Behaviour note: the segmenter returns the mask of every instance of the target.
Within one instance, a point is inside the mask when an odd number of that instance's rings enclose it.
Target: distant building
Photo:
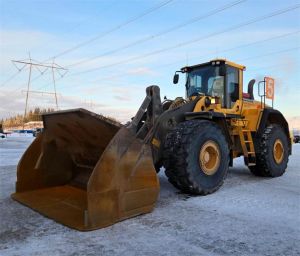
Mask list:
[[[31,121],[26,123],[25,123],[23,127],[23,125],[19,126],[9,127],[4,127],[5,132],[10,132],[18,130],[36,130],[38,128],[43,128],[43,122],[41,121]]]
[[[32,129],[43,128],[43,122],[41,121],[32,121],[25,123],[24,128],[25,129]]]

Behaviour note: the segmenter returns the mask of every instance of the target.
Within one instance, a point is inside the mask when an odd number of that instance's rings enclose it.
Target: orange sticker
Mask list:
[[[266,89],[266,98],[270,99],[274,99],[274,89],[275,81],[274,79],[269,77],[265,77]]]

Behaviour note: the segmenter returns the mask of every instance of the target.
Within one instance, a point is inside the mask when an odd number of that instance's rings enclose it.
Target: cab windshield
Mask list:
[[[202,95],[210,96],[219,98],[221,103],[222,107],[231,108],[238,99],[239,97],[239,71],[237,68],[225,65],[216,66],[208,65],[196,68],[187,73],[186,87],[187,91],[187,97]],[[226,74],[226,79],[224,78]]]
[[[187,91],[187,95],[188,97],[195,96],[202,94],[209,96],[213,96],[220,97],[222,100],[224,97],[224,78],[225,77],[220,74],[220,67],[218,66],[209,66],[205,67],[202,67],[198,69],[193,70],[187,74],[187,85],[186,83]]]

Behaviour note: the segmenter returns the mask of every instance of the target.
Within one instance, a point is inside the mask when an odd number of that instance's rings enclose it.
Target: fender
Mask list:
[[[255,137],[259,139],[262,135],[265,128],[266,127],[270,124],[280,124],[283,128],[285,133],[288,138],[289,154],[291,154],[291,140],[289,131],[289,127],[288,123],[283,115],[280,111],[270,108],[265,108],[262,113],[262,115],[259,123],[258,124],[256,135]]]
[[[226,121],[226,116],[227,118],[231,118],[234,116],[228,115],[224,115],[223,113],[210,111],[204,111],[200,112],[189,112],[185,113],[185,118],[186,120],[197,119],[205,119],[210,120],[218,124],[221,128],[224,133],[230,149],[230,161],[229,166],[233,166],[233,142],[231,136],[229,132],[229,128]],[[234,117],[236,117],[235,114]]]
[[[222,129],[225,135],[226,139],[229,144],[230,148],[232,148],[233,143],[229,132],[229,128],[226,121],[226,117],[232,118],[230,117],[232,116],[225,116],[223,113],[210,111],[205,111],[201,112],[189,112],[185,113],[185,118],[186,120],[197,119],[206,119],[211,120],[217,123]]]

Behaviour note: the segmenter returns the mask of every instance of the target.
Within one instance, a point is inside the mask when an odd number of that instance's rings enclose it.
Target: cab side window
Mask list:
[[[227,103],[226,101],[227,108],[232,108],[234,104],[239,98],[239,70],[236,68],[228,66],[227,69],[227,79],[226,83],[227,93]]]
[[[202,79],[201,75],[195,74],[191,74],[189,77],[189,83],[188,94],[189,96],[193,95],[197,95],[198,92],[202,90]]]
[[[215,77],[211,77],[208,81],[208,87],[209,95],[220,98],[221,105],[223,109],[225,103],[224,102],[224,76],[213,76]]]

